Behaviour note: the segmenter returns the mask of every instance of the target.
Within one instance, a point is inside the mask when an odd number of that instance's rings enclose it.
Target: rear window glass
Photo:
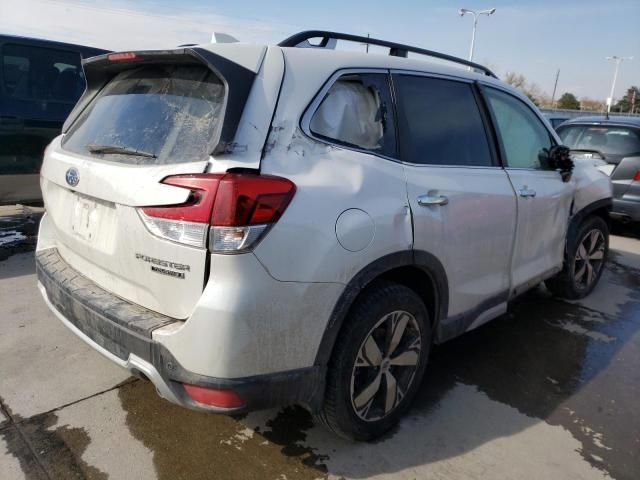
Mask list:
[[[204,66],[183,65],[179,66],[147,66],[118,73],[103,89],[74,123],[63,141],[63,147],[69,151],[117,162],[139,164],[158,164],[181,163],[208,159],[215,146],[222,122],[225,89],[219,78]],[[141,156],[134,152],[145,152]]]
[[[396,150],[392,103],[386,74],[369,73],[356,75],[346,75],[338,79],[329,90],[311,119],[309,127],[313,134],[339,144],[370,151],[387,156],[394,156]]]
[[[628,155],[640,153],[640,139],[637,132],[632,129],[623,127],[591,126],[570,126],[561,130],[559,134],[564,144],[573,149],[584,150],[595,150],[607,155]]]
[[[2,80],[4,91],[8,97],[23,100],[64,102],[69,103],[75,103],[85,88],[85,83],[81,66],[81,55],[77,52],[22,45],[7,44],[2,47]]]

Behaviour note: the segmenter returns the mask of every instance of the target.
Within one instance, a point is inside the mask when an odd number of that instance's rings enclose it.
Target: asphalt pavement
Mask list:
[[[619,226],[611,240],[611,257],[598,288],[588,298],[574,303],[552,298],[542,286],[513,301],[508,314],[478,329],[434,349],[427,375],[414,407],[398,427],[374,443],[347,443],[314,425],[309,414],[298,406],[252,413],[239,419],[194,412],[173,405],[158,397],[151,383],[133,378],[80,341],[48,311],[36,287],[33,245],[39,210],[22,210],[0,212],[0,479],[313,479],[318,478],[375,479],[640,479],[640,231]]]

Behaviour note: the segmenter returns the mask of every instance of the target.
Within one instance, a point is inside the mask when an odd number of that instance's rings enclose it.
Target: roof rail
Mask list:
[[[327,48],[334,48],[337,40],[342,40],[386,47],[390,49],[389,56],[407,57],[409,52],[415,53],[452,62],[464,65],[483,72],[485,75],[497,78],[497,76],[488,68],[474,62],[468,61],[461,58],[438,52],[411,46],[368,37],[320,30],[305,31],[292,35],[278,44],[281,47],[304,47]],[[321,42],[317,45],[310,44],[309,39],[322,38]]]

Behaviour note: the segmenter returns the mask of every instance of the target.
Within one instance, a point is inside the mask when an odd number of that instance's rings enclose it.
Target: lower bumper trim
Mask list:
[[[640,221],[640,201],[636,201],[630,200],[623,198],[614,198],[612,210],[610,214],[613,218],[631,221]]]
[[[92,339],[78,328],[60,313],[51,302],[45,289],[41,282],[38,282],[38,286],[47,305],[63,324],[77,336],[94,349],[113,362],[130,371],[138,371],[144,374],[149,380],[153,382],[160,396],[174,403],[180,404],[181,403],[154,366],[131,352],[126,361],[115,355]]]

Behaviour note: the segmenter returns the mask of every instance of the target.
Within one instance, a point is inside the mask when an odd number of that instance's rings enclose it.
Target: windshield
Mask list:
[[[565,145],[572,149],[585,150],[596,150],[606,155],[627,156],[640,153],[640,139],[637,132],[631,128],[614,126],[610,127],[606,126],[571,126],[563,129],[558,133]]]
[[[204,66],[159,66],[155,65],[120,72],[107,84],[72,126],[62,143],[64,148],[75,153],[124,163],[145,164],[165,164],[207,160],[215,146],[222,122],[225,88],[217,76]],[[146,154],[136,155],[138,151]]]

